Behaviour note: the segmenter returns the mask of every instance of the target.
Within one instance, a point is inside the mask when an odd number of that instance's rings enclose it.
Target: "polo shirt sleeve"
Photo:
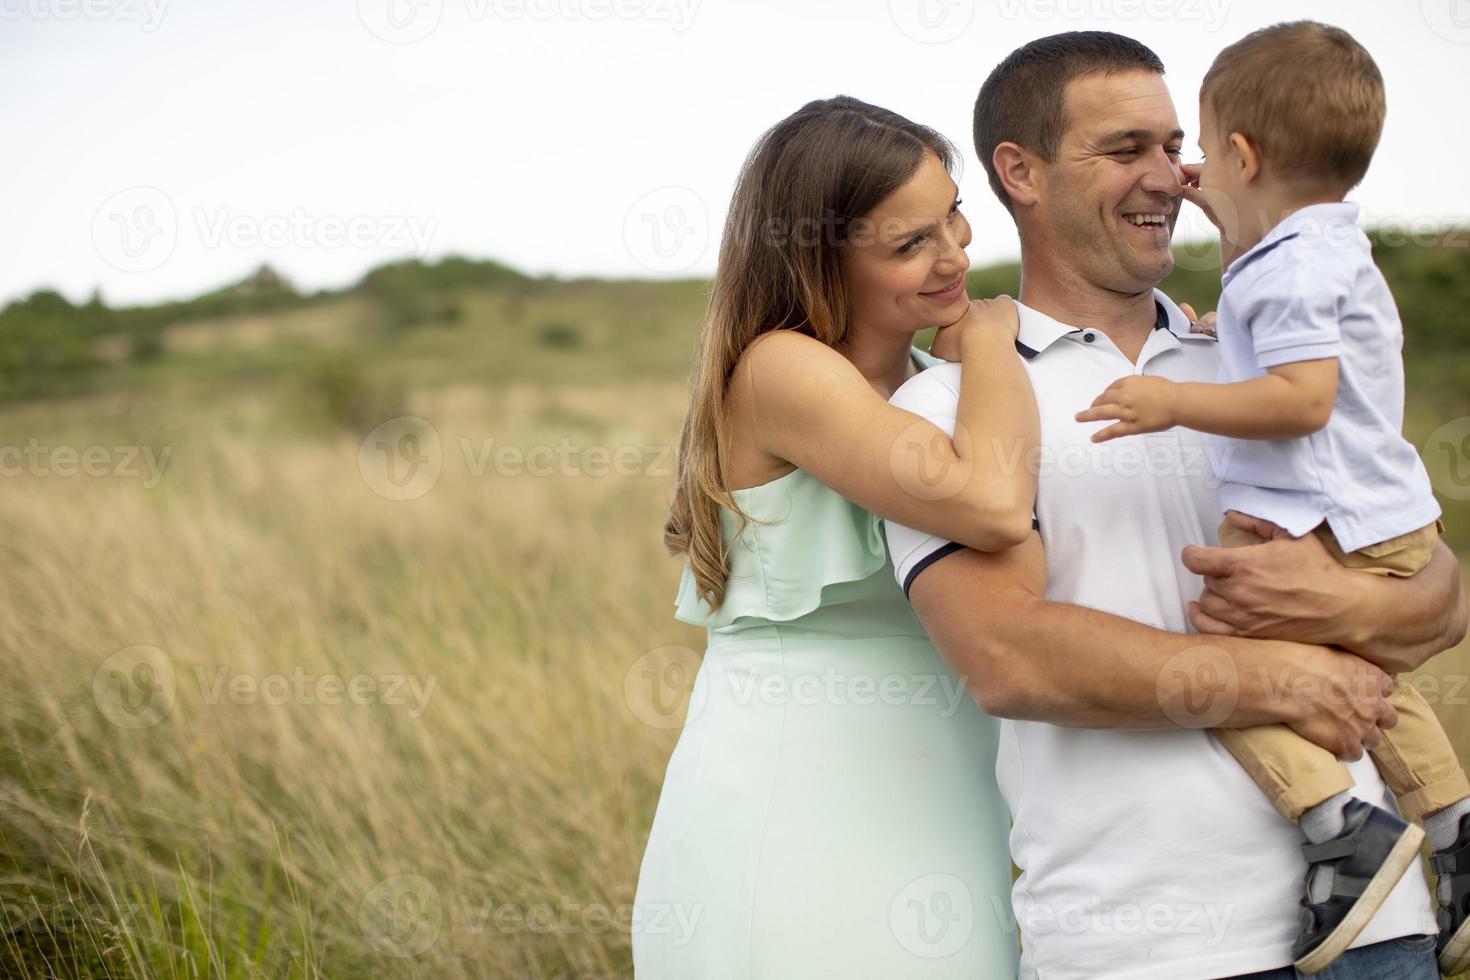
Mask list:
[[[1265,266],[1243,284],[1240,320],[1249,332],[1257,362],[1263,369],[1290,363],[1337,357],[1341,350],[1339,315],[1339,303],[1350,292],[1336,271],[1325,263],[1314,261],[1312,250],[1303,248],[1279,248],[1262,258]]]
[[[891,404],[925,418],[950,435],[954,433],[958,403],[959,364],[947,364],[926,370],[905,383],[892,397]],[[906,596],[913,581],[931,564],[964,546],[945,539],[885,520],[885,532],[897,579]]]

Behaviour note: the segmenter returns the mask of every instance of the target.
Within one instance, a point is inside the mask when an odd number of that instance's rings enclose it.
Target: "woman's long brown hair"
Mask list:
[[[899,115],[846,96],[808,103],[765,133],[754,146],[738,177],[723,233],[718,265],[691,375],[689,410],[681,433],[675,492],[663,536],[671,555],[686,555],[700,595],[714,609],[723,602],[729,569],[727,546],[721,535],[720,506],[730,509],[744,526],[750,519],[736,504],[726,485],[728,449],[722,424],[728,384],[738,360],[753,341],[770,330],[799,330],[832,347],[845,341],[849,328],[847,293],[840,271],[840,251],[855,223],[916,174],[926,152],[934,152],[948,169],[953,167],[956,151],[942,136]]]

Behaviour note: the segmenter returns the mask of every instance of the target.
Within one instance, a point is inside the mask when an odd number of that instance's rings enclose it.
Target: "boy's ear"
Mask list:
[[[1228,144],[1234,157],[1240,179],[1241,185],[1247,185],[1261,173],[1262,160],[1259,149],[1249,138],[1239,132],[1233,132],[1229,135]]]
[[[1027,207],[1034,205],[1039,198],[1040,184],[1045,180],[1036,158],[1023,147],[1014,142],[1007,141],[997,145],[992,157],[992,164],[1000,182],[1010,197],[1014,206]]]

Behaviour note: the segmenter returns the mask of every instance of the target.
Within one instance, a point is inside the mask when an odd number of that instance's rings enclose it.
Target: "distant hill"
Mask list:
[[[147,306],[111,308],[98,297],[76,306],[53,290],[38,291],[0,309],[0,402],[147,385],[163,373],[176,378],[197,370],[214,381],[288,368],[319,348],[335,348],[366,365],[383,357],[418,382],[551,375],[575,378],[673,376],[686,372],[706,298],[706,282],[574,279],[528,276],[502,263],[452,256],[433,262],[410,260],[380,265],[348,289],[302,293],[283,275],[266,265],[241,281],[190,299]],[[1470,296],[1470,233],[1448,230],[1413,241],[1374,232],[1375,254],[1394,291],[1406,325],[1406,355],[1413,398],[1439,412],[1470,413],[1470,332],[1465,326]],[[1202,311],[1213,308],[1220,292],[1216,253],[1195,246],[1176,249],[1177,267],[1162,288]],[[1010,263],[973,270],[969,278],[974,296],[1018,291],[1018,265]],[[200,335],[218,332],[220,343],[200,343]]]

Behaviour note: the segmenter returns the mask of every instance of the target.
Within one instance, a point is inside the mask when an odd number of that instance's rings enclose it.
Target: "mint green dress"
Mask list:
[[[994,780],[998,724],[980,710],[930,642],[895,581],[880,519],[843,498],[804,471],[797,470],[766,484],[733,492],[745,512],[767,524],[749,524],[736,540],[734,514],[722,512],[722,528],[731,547],[731,574],[723,604],[713,611],[698,597],[687,566],[676,603],[676,618],[708,627],[707,648],[690,697],[688,718],[671,758],[643,860],[631,926],[637,980],[860,980],[999,980],[1016,976],[1016,943],[1011,911],[1007,813]]]

